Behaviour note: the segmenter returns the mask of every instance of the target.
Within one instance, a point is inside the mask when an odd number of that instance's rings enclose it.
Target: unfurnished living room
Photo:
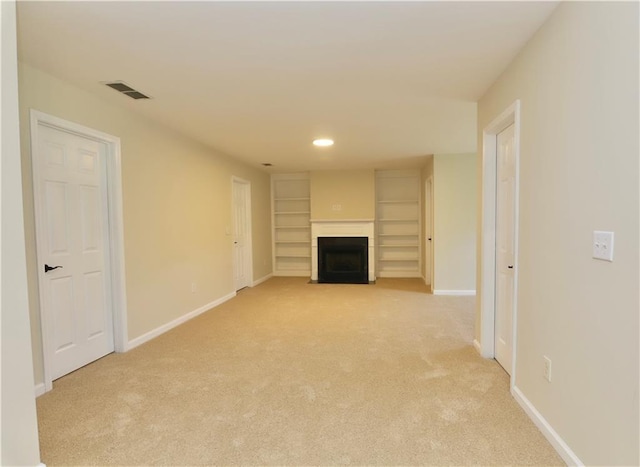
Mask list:
[[[640,465],[640,231],[639,2],[626,2],[212,2],[39,2],[1,1],[2,34],[1,311],[1,465]]]

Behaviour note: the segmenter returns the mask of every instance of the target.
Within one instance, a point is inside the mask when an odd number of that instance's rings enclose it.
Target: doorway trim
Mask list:
[[[425,271],[429,273],[429,285],[431,289],[431,293],[433,293],[434,275],[434,266],[433,229],[434,210],[433,187],[433,176],[431,175],[425,179],[425,201],[424,205],[425,213],[425,224],[429,227],[425,229],[425,236],[424,240],[425,246],[425,260],[426,260],[426,252],[429,251],[429,260],[430,261],[425,261]]]
[[[106,164],[106,175],[108,208],[111,290],[114,333],[114,347],[116,352],[126,352],[128,348],[127,313],[125,271],[121,163],[121,149],[120,138],[30,108],[31,156],[34,208],[36,223],[36,255],[38,264],[43,264],[41,247],[44,243],[42,230],[38,225],[43,208],[40,204],[38,177],[37,151],[39,134],[38,129],[40,125],[93,140],[105,144],[107,148]],[[39,309],[42,344],[45,393],[52,389],[50,338],[42,312],[42,304],[44,303],[43,288],[40,283],[40,273],[38,272],[38,289],[40,304]]]
[[[246,223],[248,230],[248,239],[246,247],[248,251],[246,257],[245,266],[249,275],[247,279],[247,287],[253,287],[253,246],[252,223],[251,185],[250,181],[241,178],[233,175],[231,184],[232,215],[235,216],[235,199],[234,192],[236,188],[236,183],[239,184],[244,185],[246,190],[245,194],[246,212]],[[233,251],[233,242],[232,244],[233,270],[233,278],[234,290],[237,291],[235,282],[236,270],[235,251]],[[236,235],[235,224],[235,220],[232,216],[233,221],[232,226],[232,242]]]
[[[480,288],[481,292],[480,307],[481,322],[480,337],[480,354],[486,358],[495,358],[495,324],[496,302],[496,227],[497,223],[496,212],[497,190],[497,135],[509,125],[514,124],[515,178],[515,195],[514,234],[515,238],[514,253],[514,283],[512,331],[512,364],[510,380],[511,390],[514,386],[516,373],[517,323],[518,257],[519,190],[520,130],[520,100],[516,100],[488,125],[483,131],[482,176],[482,207],[480,257]]]

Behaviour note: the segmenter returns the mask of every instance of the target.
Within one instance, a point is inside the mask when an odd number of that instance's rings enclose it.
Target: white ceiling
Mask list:
[[[476,103],[556,6],[556,2],[18,2],[18,33],[19,57],[22,61],[171,127],[211,147],[258,166],[265,161],[275,164],[271,172],[344,168],[379,168],[415,164],[429,154],[474,152],[476,148]],[[154,99],[135,101],[99,83],[120,79]],[[315,137],[332,137],[337,143],[331,148],[317,149],[310,144]]]

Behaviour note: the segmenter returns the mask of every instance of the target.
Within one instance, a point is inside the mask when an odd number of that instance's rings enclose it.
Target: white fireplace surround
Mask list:
[[[374,229],[374,219],[344,220],[315,220],[311,219],[311,280],[318,281],[318,237],[368,237],[368,279],[370,282],[375,281],[375,258]]]

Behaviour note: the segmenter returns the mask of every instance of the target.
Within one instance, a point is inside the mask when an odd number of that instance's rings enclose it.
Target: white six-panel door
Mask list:
[[[108,215],[105,159],[107,152],[107,144],[40,124],[37,130],[38,138],[34,156],[35,181],[38,185],[37,214],[39,273],[42,300],[41,309],[46,346],[52,379],[60,377],[105,355],[114,351],[113,318],[110,287],[109,260]],[[45,272],[45,266],[56,268]]]
[[[252,276],[251,234],[250,199],[250,184],[235,177],[232,181],[233,213],[234,226],[233,230],[234,252],[234,279],[236,291],[251,285],[252,281]]]
[[[495,358],[507,372],[511,374],[512,360],[512,349],[514,293],[515,241],[515,174],[515,133],[513,123],[497,135],[497,181],[496,232],[496,305],[495,328]]]

